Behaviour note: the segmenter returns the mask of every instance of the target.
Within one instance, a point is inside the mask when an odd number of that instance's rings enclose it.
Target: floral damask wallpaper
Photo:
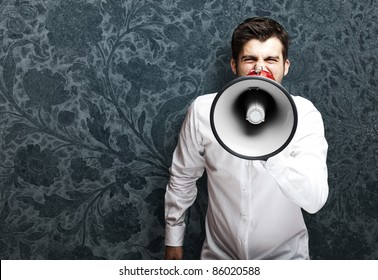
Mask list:
[[[378,129],[377,59],[378,3],[370,0],[296,1],[157,0],[0,0],[0,259],[161,259],[163,255],[164,224],[163,219],[163,200],[171,157],[187,106],[197,96],[216,91],[233,78],[229,66],[231,33],[240,21],[255,15],[269,16],[281,22],[291,34],[291,70],[283,85],[294,95],[301,95],[311,100],[323,115],[329,147],[328,159],[330,194],[327,204],[317,215],[305,215],[310,234],[311,258],[316,259],[378,259],[378,145],[376,140]],[[199,196],[187,216],[188,228],[185,246],[185,258],[192,259],[198,258],[204,231],[203,225],[206,208],[206,187],[204,178],[198,182]]]

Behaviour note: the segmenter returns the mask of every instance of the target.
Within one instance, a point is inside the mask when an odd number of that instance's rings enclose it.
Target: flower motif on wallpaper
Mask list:
[[[303,14],[308,20],[312,21],[317,24],[332,23],[336,21],[340,18],[340,14],[343,10],[344,0],[337,0],[335,1],[319,1],[313,2],[303,1],[301,4],[303,10]]]
[[[191,30],[187,37],[184,32],[185,29],[182,26],[181,28],[175,25],[167,25],[164,29],[164,34],[173,42],[177,43],[177,45],[174,45],[169,49],[167,57],[168,61],[175,63],[176,66],[184,69],[188,67],[192,69],[203,65],[211,51],[211,42],[213,38],[213,34],[211,34],[204,30],[202,25],[197,25],[191,26],[190,30]],[[191,42],[200,42],[200,44],[194,44]]]
[[[138,219],[138,215],[139,213],[136,207],[131,203],[127,203],[127,204],[119,206],[119,209],[115,210],[104,216],[103,221],[103,233],[106,240],[111,243],[117,243],[129,240],[133,234],[138,233],[141,229],[140,223]]]
[[[115,159],[107,154],[102,154],[98,159],[98,161],[102,168],[106,169],[110,169],[113,166],[114,160]]]
[[[63,110],[59,112],[58,117],[58,122],[61,126],[66,127],[70,126],[74,121],[75,119],[75,113],[67,110]]]
[[[200,11],[204,9],[206,4],[206,1],[196,0],[190,2],[188,1],[183,0],[181,1],[177,1],[177,5],[180,10],[189,11],[190,11],[193,9]]]
[[[126,95],[125,102],[128,107],[133,108],[139,105],[140,101],[141,91],[143,89],[149,91],[159,91],[164,90],[167,86],[167,82],[163,79],[159,78],[165,74],[158,65],[148,64],[140,58],[133,58],[127,63],[121,62],[115,66],[116,72],[120,74],[131,82],[131,88]]]
[[[14,168],[16,176],[22,178],[26,182],[30,183],[37,186],[41,186],[50,187],[55,181],[55,179],[59,177],[60,173],[58,167],[59,159],[55,156],[51,150],[47,149],[41,150],[40,145],[27,145],[26,147],[22,147],[17,150],[14,161]]]
[[[75,158],[71,160],[70,168],[71,166],[72,172],[71,177],[73,181],[77,183],[82,183],[83,179],[87,179],[93,182],[99,180],[100,178],[100,173],[98,169],[91,167],[87,165],[86,161],[81,158]]]
[[[55,260],[98,260],[105,259],[100,257],[94,255],[92,249],[87,246],[81,245],[71,248],[72,247],[62,246],[57,242],[52,242],[51,246],[48,247],[47,252],[48,259]]]
[[[34,28],[37,26],[37,18],[39,14],[43,14],[45,10],[41,5],[37,4],[38,5],[33,5],[25,1],[17,1],[14,6],[10,13],[11,16],[4,17],[6,20],[7,33],[10,38],[15,39],[23,38],[24,36],[32,33]]]
[[[26,28],[26,24],[24,20],[20,17],[12,17],[7,20],[6,26],[8,30],[11,34],[14,34],[14,37],[19,36],[23,36],[20,34],[23,34]]]
[[[143,177],[137,174],[134,174],[132,170],[131,169],[126,167],[122,167],[117,170],[115,175],[116,179],[116,183],[122,186],[125,184],[127,184],[132,188],[136,190],[140,190],[147,186],[147,180]]]
[[[51,45],[62,51],[64,55],[68,50],[68,54],[83,56],[88,55],[88,50],[102,40],[102,30],[100,26],[102,20],[102,16],[98,7],[89,3],[78,1],[69,0],[67,1],[60,1],[60,3],[48,16],[46,20],[46,28],[49,32],[47,36]]]
[[[126,164],[132,162],[135,158],[135,152],[131,149],[130,145],[130,141],[128,136],[126,135],[121,135],[117,137],[117,146],[119,147],[119,151],[117,153],[118,157],[120,161]]]
[[[70,98],[69,92],[65,89],[66,83],[66,79],[59,73],[52,73],[52,71],[48,69],[44,69],[39,71],[35,69],[30,69],[23,77],[23,87],[25,91],[29,98],[29,101],[27,101],[25,106],[26,108],[33,107],[43,108],[50,113],[52,110],[52,106],[57,105],[69,100]]]
[[[18,1],[20,2],[16,3],[16,9],[21,17],[25,19],[27,21],[34,21],[37,17],[39,13],[39,12],[44,10],[43,6],[42,6],[38,4],[35,6],[30,3],[29,3],[26,1]]]
[[[222,15],[223,11],[217,2],[183,1],[116,0],[53,1],[30,0],[26,1],[3,1],[0,5],[0,40],[4,41],[0,54],[0,121],[2,136],[0,179],[7,190],[0,194],[7,203],[0,206],[0,225],[3,220],[14,221],[27,230],[20,230],[18,234],[0,235],[0,247],[7,257],[22,258],[160,258],[163,250],[164,214],[164,195],[170,161],[185,110],[192,100],[202,92],[211,71],[218,72],[217,67],[209,68],[215,56],[222,52],[226,31],[217,29],[219,25],[228,29]],[[196,203],[188,219],[188,227],[194,237],[202,227],[197,225],[204,220],[204,209]],[[10,17],[4,17],[4,5],[12,12]]]

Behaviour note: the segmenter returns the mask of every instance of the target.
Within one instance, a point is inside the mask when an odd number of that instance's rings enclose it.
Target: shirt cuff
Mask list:
[[[171,226],[167,224],[166,223],[165,230],[165,245],[168,246],[183,246],[184,237],[185,233],[185,226],[184,224],[179,226]]]

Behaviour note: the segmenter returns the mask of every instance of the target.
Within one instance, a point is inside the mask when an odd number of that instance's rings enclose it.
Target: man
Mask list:
[[[196,181],[207,169],[209,202],[206,218],[206,237],[201,254],[201,259],[309,259],[308,236],[301,209],[313,214],[321,209],[326,201],[328,193],[326,158],[328,145],[324,137],[324,129],[321,116],[311,102],[301,97],[293,96],[298,112],[298,124],[296,132],[290,144],[281,152],[265,161],[251,161],[236,157],[222,148],[215,139],[210,126],[210,110],[215,94],[209,94],[197,98],[189,108],[181,130],[170,170],[171,174],[166,192],[165,201],[166,234],[165,241],[166,246],[165,259],[182,259],[185,227],[184,219],[187,208],[191,206],[197,196]],[[253,72],[264,72],[280,83],[289,70],[290,63],[287,57],[289,36],[281,25],[275,21],[267,18],[251,18],[239,25],[235,30],[232,37],[232,58],[230,64],[233,72],[239,76],[245,76]]]

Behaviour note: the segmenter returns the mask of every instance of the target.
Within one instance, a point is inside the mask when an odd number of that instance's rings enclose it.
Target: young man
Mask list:
[[[170,170],[171,176],[166,190],[165,203],[166,234],[165,239],[165,259],[182,259],[185,228],[184,218],[186,209],[194,202],[197,193],[196,181],[207,169],[209,202],[206,218],[206,237],[201,254],[201,259],[309,259],[308,236],[301,209],[313,214],[321,209],[326,201],[328,193],[326,158],[328,145],[324,137],[324,129],[321,116],[311,102],[303,98],[293,96],[298,112],[298,126],[293,139],[283,151],[265,161],[252,161],[239,158],[224,150],[215,139],[210,126],[210,109],[216,94],[209,94],[197,98],[189,108],[181,130]],[[289,36],[281,25],[275,21],[267,18],[251,18],[239,25],[235,30],[232,37],[232,58],[230,64],[233,72],[239,76],[247,76],[251,71],[268,73],[271,78],[280,83],[289,70],[290,63],[287,57]]]

